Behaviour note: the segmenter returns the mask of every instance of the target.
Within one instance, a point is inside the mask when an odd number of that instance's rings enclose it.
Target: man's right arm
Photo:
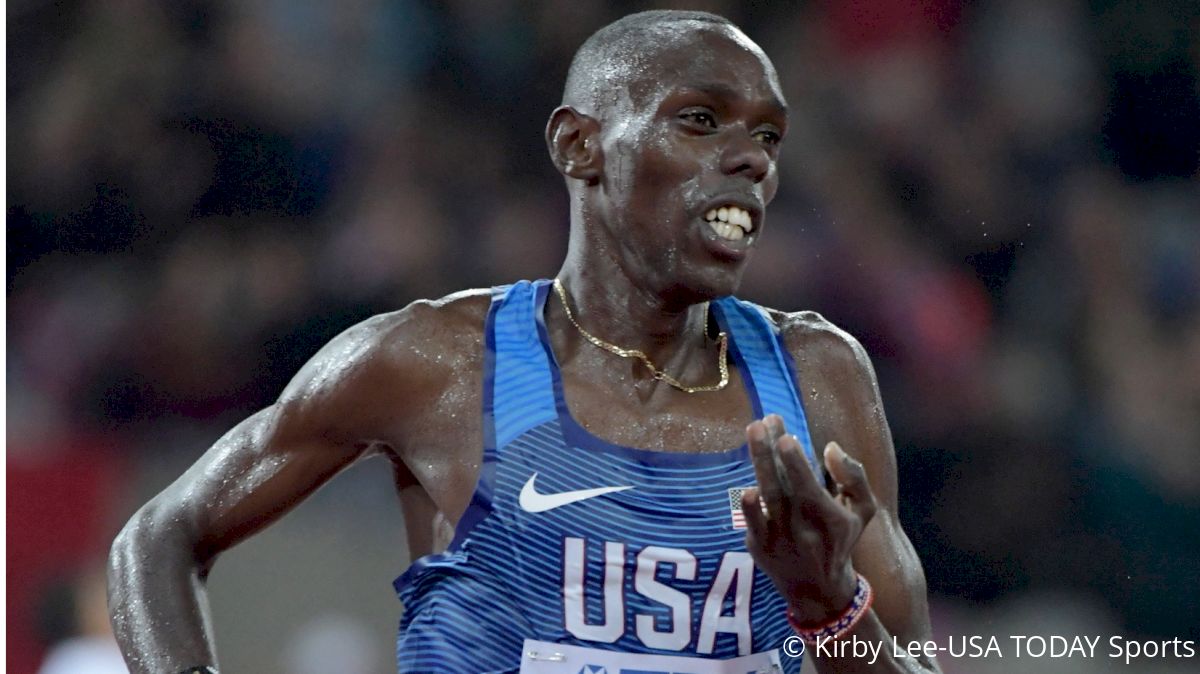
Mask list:
[[[404,403],[420,403],[413,397],[445,386],[445,370],[425,362],[424,350],[412,348],[430,317],[430,308],[417,306],[368,320],[335,338],[304,366],[273,405],[249,417],[223,436],[183,475],[134,514],[113,543],[109,561],[109,605],[115,634],[132,673],[170,674],[192,666],[216,664],[205,582],[217,555],[275,521],[343,469],[368,453],[401,451],[405,428]]]

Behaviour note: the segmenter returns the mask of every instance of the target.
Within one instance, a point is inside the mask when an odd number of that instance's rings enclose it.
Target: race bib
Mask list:
[[[778,649],[724,660],[691,657],[619,652],[525,639],[523,648],[520,674],[780,674],[782,670]]]

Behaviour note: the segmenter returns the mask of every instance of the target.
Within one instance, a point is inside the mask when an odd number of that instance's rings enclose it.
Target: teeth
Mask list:
[[[716,221],[710,221],[709,223],[712,230],[720,237],[729,240],[736,241],[742,239],[745,235],[745,231],[740,227],[733,224]]]
[[[724,225],[731,225],[742,230],[742,234],[748,234],[752,228],[752,224],[749,212],[736,206],[725,206],[717,209],[711,209],[705,215],[705,220],[711,223],[716,223]],[[714,230],[718,229],[714,226]]]

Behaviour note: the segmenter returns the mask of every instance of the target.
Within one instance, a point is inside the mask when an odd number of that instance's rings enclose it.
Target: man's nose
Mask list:
[[[743,128],[739,128],[730,132],[730,137],[724,148],[721,160],[721,171],[728,175],[743,175],[751,179],[754,183],[758,183],[765,179],[770,169],[771,159],[766,149],[759,142],[754,139],[749,131]]]

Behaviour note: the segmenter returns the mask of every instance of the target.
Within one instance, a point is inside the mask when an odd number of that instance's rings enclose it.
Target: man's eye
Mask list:
[[[711,113],[704,111],[689,111],[682,114],[681,118],[706,127],[715,129],[717,126],[715,118]]]
[[[761,130],[754,133],[753,136],[757,141],[768,145],[776,145],[780,143],[781,139],[781,135],[773,131],[765,130]]]

